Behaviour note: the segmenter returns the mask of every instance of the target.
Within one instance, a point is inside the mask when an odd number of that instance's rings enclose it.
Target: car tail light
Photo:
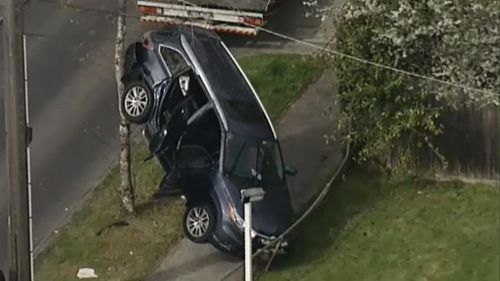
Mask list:
[[[154,45],[151,39],[150,38],[150,33],[149,32],[145,34],[144,35],[142,41],[143,47],[151,51],[154,50]]]
[[[144,48],[145,48],[149,50],[153,50],[154,48],[154,46],[149,39],[150,38],[144,38],[143,43]]]
[[[254,26],[262,26],[263,24],[263,19],[261,18],[245,17],[243,20],[245,24],[251,25]]]
[[[147,15],[157,15],[162,14],[162,8],[158,8],[150,6],[138,6],[138,9],[139,13]]]

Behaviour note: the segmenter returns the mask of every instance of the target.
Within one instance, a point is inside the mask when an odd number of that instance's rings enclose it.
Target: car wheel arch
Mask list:
[[[142,68],[141,66],[135,65],[133,68],[122,77],[122,82],[126,83],[130,83],[136,81],[142,82],[146,82],[145,77],[146,73],[145,72]]]
[[[214,205],[215,208],[216,206],[217,211],[219,211],[219,207],[214,203],[217,202],[217,198],[212,194],[213,193],[208,191],[206,192],[202,192],[190,191],[192,192],[188,192],[185,194],[186,200],[186,206],[187,206],[198,203],[206,203]]]
[[[224,213],[222,202],[224,201],[216,191],[214,186],[210,184],[204,187],[206,190],[205,192],[199,192],[199,190],[195,190],[190,192],[185,193],[186,200],[185,207],[198,203],[207,203],[212,205],[216,213],[215,215],[219,221]]]

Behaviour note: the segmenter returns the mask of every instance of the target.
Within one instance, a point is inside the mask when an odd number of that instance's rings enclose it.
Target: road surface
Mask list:
[[[52,232],[62,224],[84,195],[106,174],[108,169],[117,158],[118,149],[117,132],[117,107],[113,63],[114,40],[115,32],[113,17],[102,13],[83,11],[60,7],[56,2],[32,1],[25,11],[25,29],[28,35],[29,92],[31,121],[34,132],[31,149],[32,163],[34,241],[37,248],[45,242]],[[7,191],[5,181],[5,136],[0,139],[0,193],[4,195],[0,196],[0,265],[5,263],[6,219],[7,212],[6,199]],[[117,1],[87,0],[85,6],[102,9],[114,9],[113,4]],[[0,130],[4,132],[4,105],[2,92],[0,102]]]
[[[115,27],[114,16],[97,10],[116,10],[115,0],[92,0],[72,2],[95,10],[75,9],[61,6],[54,0],[31,0],[25,11],[25,27],[28,39],[29,91],[31,121],[34,135],[31,147],[32,163],[34,241],[37,249],[44,245],[51,233],[63,224],[81,200],[106,174],[117,158],[118,149],[117,128],[117,104],[113,64]],[[320,17],[306,17],[307,9],[300,1],[287,1],[271,19],[269,27],[278,31],[305,39],[323,40],[325,33],[317,30],[322,22]],[[224,37],[237,55],[243,55],[271,48],[278,50],[291,47],[280,40],[264,34],[255,39]],[[5,182],[5,136],[0,137],[0,217],[0,267],[4,266],[6,255],[6,244],[7,190]],[[128,18],[129,30],[127,37],[129,41],[137,38],[145,27],[134,18]],[[0,89],[0,131],[4,131],[4,113],[3,88]],[[294,16],[297,20],[282,20]],[[2,56],[0,56],[0,65],[4,66]],[[128,1],[131,6],[134,1]]]

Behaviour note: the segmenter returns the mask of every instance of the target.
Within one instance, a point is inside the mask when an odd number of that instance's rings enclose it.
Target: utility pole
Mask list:
[[[31,246],[29,216],[30,211],[28,183],[28,171],[27,148],[30,136],[26,121],[26,101],[24,84],[23,25],[23,0],[5,0],[4,15],[5,68],[5,112],[6,136],[7,170],[7,175],[9,211],[8,227],[9,231],[9,264],[8,281],[30,281],[32,271],[30,253]]]

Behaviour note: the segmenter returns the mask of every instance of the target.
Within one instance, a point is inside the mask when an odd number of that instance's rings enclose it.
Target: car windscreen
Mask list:
[[[230,178],[235,179],[239,182],[261,186],[265,188],[268,187],[282,184],[284,180],[284,175],[281,155],[278,143],[275,141],[256,141],[233,135],[227,139],[226,153],[224,166],[226,172]],[[248,188],[248,186],[240,186],[240,188]]]

